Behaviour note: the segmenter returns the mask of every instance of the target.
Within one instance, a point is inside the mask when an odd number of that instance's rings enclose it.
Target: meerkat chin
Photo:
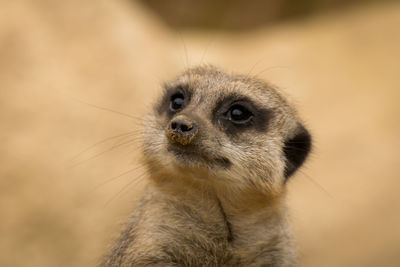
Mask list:
[[[101,266],[296,266],[296,257],[292,245],[285,204],[285,192],[286,182],[304,162],[311,148],[311,138],[294,109],[279,92],[277,88],[255,78],[236,74],[228,74],[213,66],[201,66],[186,70],[174,80],[165,84],[165,91],[156,104],[153,111],[146,119],[143,147],[143,161],[148,170],[149,183],[144,196],[113,249]]]

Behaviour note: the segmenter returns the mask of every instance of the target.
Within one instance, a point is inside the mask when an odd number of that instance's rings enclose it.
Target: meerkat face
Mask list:
[[[238,188],[253,187],[266,192],[279,192],[285,182],[300,166],[306,158],[311,146],[310,136],[305,128],[300,123],[294,110],[274,88],[259,80],[245,76],[227,74],[214,67],[204,66],[187,70],[175,80],[165,85],[165,92],[156,105],[153,114],[149,116],[144,141],[144,159],[153,168],[153,172],[180,174],[188,179],[201,179]]]

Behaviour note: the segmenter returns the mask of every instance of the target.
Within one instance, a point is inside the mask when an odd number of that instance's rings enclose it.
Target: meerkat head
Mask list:
[[[240,189],[252,188],[267,194],[277,194],[282,190],[287,179],[302,165],[311,148],[311,137],[299,120],[295,111],[275,88],[257,79],[241,75],[231,75],[211,66],[202,66],[187,70],[176,79],[166,84],[164,93],[155,106],[154,111],[146,120],[147,125],[144,138],[144,158],[153,173],[166,179],[193,179]]]

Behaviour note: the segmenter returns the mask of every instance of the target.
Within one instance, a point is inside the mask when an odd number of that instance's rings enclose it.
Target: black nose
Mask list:
[[[172,121],[171,122],[169,128],[174,131],[180,132],[182,134],[189,134],[195,131],[197,127],[196,126],[193,122],[186,121],[184,120],[177,119]]]
[[[196,135],[198,131],[198,128],[196,124],[192,121],[185,117],[183,118],[176,118],[171,121],[170,122],[166,130],[166,135],[171,143],[179,143],[182,145],[187,145],[191,143]]]

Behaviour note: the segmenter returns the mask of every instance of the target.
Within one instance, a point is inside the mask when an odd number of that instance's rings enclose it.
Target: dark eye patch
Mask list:
[[[172,112],[177,112],[184,108],[185,102],[185,97],[183,93],[179,92],[177,92],[171,96],[169,107]]]
[[[214,120],[226,133],[234,135],[246,130],[252,128],[258,131],[263,132],[267,130],[270,119],[272,115],[272,111],[268,109],[262,108],[257,105],[250,99],[246,96],[237,94],[233,94],[218,101],[213,112],[215,117]]]
[[[253,116],[252,112],[247,108],[244,106],[239,104],[235,104],[231,106],[228,111],[225,115],[225,117],[233,123],[236,124],[244,124],[249,123]]]
[[[168,117],[172,117],[174,113],[178,112],[184,108],[190,101],[191,92],[188,85],[183,84],[181,85],[164,85],[165,90],[163,95],[160,101],[155,107],[156,112],[160,115],[167,113]]]

